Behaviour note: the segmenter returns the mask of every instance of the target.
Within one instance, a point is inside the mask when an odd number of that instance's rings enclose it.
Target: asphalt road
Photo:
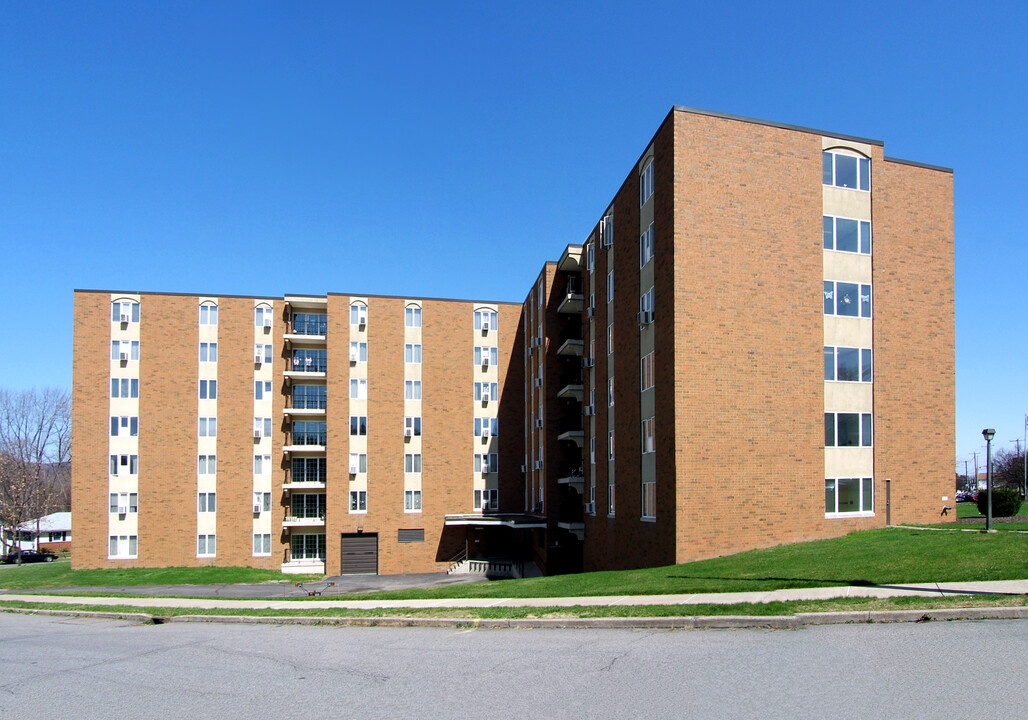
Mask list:
[[[447,630],[180,623],[146,626],[120,621],[0,613],[0,717],[177,719],[182,718],[503,718],[886,718],[1023,717],[1023,652],[1028,638],[1028,621],[1003,621],[810,627],[796,631]]]

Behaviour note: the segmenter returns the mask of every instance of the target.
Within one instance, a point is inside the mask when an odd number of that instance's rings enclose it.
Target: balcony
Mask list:
[[[584,386],[581,378],[574,378],[563,384],[557,395],[558,398],[567,399],[574,399],[581,402],[583,397],[583,392]]]
[[[579,448],[582,448],[584,441],[584,432],[581,428],[576,430],[568,430],[561,433],[557,436],[558,441],[574,442]]]
[[[326,412],[326,407],[327,404],[325,396],[315,396],[311,397],[303,396],[298,397],[294,396],[289,396],[286,401],[288,405],[283,408],[283,413],[287,416],[324,416]]]
[[[584,540],[585,523],[580,521],[576,521],[564,522],[562,521],[557,523],[558,528],[565,530],[576,536],[579,541]]]
[[[327,438],[327,433],[323,431],[319,432],[293,432],[287,434],[286,442],[283,448],[284,453],[299,452],[324,452]]]
[[[322,350],[319,354],[308,354],[297,351],[289,361],[287,361],[284,376],[291,379],[313,379],[326,377],[327,369],[327,360]]]
[[[283,520],[283,528],[308,527],[325,527],[325,518],[323,515],[313,517],[286,515]]]
[[[558,478],[558,484],[568,485],[573,488],[582,493],[584,486],[584,470],[581,466],[576,468],[568,469],[562,476]]]
[[[568,314],[581,314],[584,304],[584,296],[582,292],[580,280],[576,277],[571,277],[568,281],[565,291],[565,295],[557,309],[557,313]]]
[[[557,264],[558,270],[566,272],[577,273],[581,271],[584,250],[584,246],[580,244],[569,244],[563,252]]]
[[[313,490],[322,490],[326,488],[326,482],[324,478],[318,479],[298,479],[287,479],[282,486],[283,491],[290,492],[303,492]]]
[[[584,351],[584,340],[580,338],[568,338],[558,347],[557,354],[560,356],[582,356]]]
[[[300,558],[298,559],[291,559],[280,565],[280,571],[284,574],[304,574],[325,575],[325,558]]]

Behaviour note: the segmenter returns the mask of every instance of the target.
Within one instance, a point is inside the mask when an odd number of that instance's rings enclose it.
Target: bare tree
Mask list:
[[[12,392],[0,388],[0,527],[15,532],[24,523],[69,505],[70,451],[71,427],[69,394],[65,390],[52,389]],[[3,545],[9,540],[4,532]]]

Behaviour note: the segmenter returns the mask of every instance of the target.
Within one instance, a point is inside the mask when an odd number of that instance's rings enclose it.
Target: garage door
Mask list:
[[[341,534],[341,565],[340,574],[378,574],[378,533],[361,533],[359,534]]]

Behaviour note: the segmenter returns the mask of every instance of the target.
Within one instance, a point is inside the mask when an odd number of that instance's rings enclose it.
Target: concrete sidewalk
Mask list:
[[[915,584],[884,586],[856,586],[775,590],[771,591],[664,595],[567,597],[561,598],[481,598],[382,600],[311,599],[305,596],[288,599],[230,599],[222,597],[189,598],[120,596],[116,597],[96,597],[63,595],[46,595],[0,591],[0,602],[13,601],[102,606],[123,606],[141,608],[226,609],[246,610],[327,609],[333,608],[362,609],[531,607],[588,607],[682,605],[684,613],[689,605],[714,604],[766,603],[780,601],[822,600],[834,598],[859,597],[880,598],[910,596],[937,597],[965,595],[1020,596],[1028,594],[1028,580]]]

